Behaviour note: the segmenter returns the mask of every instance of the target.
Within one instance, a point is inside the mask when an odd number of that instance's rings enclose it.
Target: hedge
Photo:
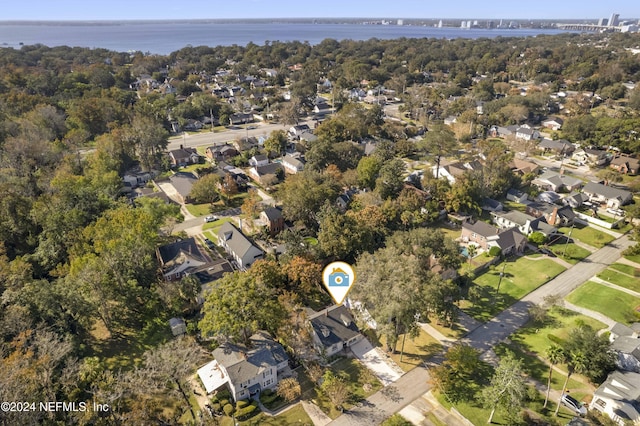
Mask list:
[[[223,410],[227,416],[231,416],[235,411],[234,407],[230,404],[226,404],[225,406],[224,404]]]

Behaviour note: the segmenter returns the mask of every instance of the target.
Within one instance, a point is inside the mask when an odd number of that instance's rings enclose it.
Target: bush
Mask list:
[[[536,231],[529,235],[528,240],[530,242],[534,244],[539,245],[544,244],[547,240],[547,236],[542,233],[538,231]]]
[[[499,248],[500,247],[492,246],[489,251],[489,255],[493,257],[499,256],[501,253],[501,249]]]
[[[238,400],[236,404],[236,410],[239,410],[246,407],[250,404],[250,402],[246,400]]]
[[[260,393],[262,394],[260,395],[268,396],[272,395],[274,392],[273,390],[269,388],[270,389],[266,389]]]
[[[216,397],[218,400],[229,399],[230,399],[231,395],[229,391],[225,389],[226,390],[224,390],[217,392]]]
[[[242,420],[250,416],[255,411],[257,407],[254,405],[249,405],[244,408],[237,411],[236,414],[236,418],[240,420]]]
[[[224,413],[228,416],[232,416],[235,411],[234,406],[228,403],[223,407],[223,409]]]
[[[227,399],[223,399],[219,401],[221,406],[223,406],[223,407],[228,404],[230,404],[230,401]]]
[[[215,413],[216,412],[220,412],[221,408],[222,407],[220,403],[216,402],[214,403],[212,403],[211,406]]]

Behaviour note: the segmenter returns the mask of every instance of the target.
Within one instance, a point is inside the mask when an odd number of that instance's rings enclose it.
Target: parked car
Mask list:
[[[207,223],[212,222],[218,219],[218,217],[213,215],[209,215],[204,218],[204,222]]]
[[[625,213],[623,210],[619,209],[608,208],[605,210],[609,213],[614,215],[615,216],[620,216],[624,217]]]
[[[568,408],[581,416],[586,416],[587,410],[585,406],[580,402],[566,393],[563,393],[561,399],[562,404]]]
[[[205,245],[210,249],[212,249],[216,246],[215,245],[212,241],[207,238],[205,238],[204,241]]]

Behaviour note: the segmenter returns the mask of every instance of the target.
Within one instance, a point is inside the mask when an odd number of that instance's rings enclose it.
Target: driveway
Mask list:
[[[350,347],[351,350],[354,354],[381,382],[385,387],[399,379],[404,373],[400,367],[380,349],[372,346],[368,339],[365,338]]]

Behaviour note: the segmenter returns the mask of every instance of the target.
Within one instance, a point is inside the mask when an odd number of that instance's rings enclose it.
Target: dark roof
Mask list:
[[[359,335],[359,330],[352,317],[348,309],[342,305],[334,305],[310,316],[309,320],[316,334],[323,346],[328,347],[341,342],[345,342]]]
[[[278,220],[283,217],[282,213],[279,209],[272,207],[268,207],[270,208],[266,208],[263,212],[266,216],[269,221],[274,221]]]
[[[262,154],[256,154],[258,155],[254,155],[253,158],[256,161],[261,161],[268,160],[268,157],[266,155]]]
[[[511,195],[518,198],[519,198],[526,194],[524,192],[514,188],[510,188],[507,192],[508,195]]]
[[[498,235],[497,243],[499,247],[503,250],[512,247],[516,247],[520,246],[523,242],[527,240],[527,237],[522,234],[517,228],[513,228],[505,230]]]
[[[572,220],[575,219],[575,214],[570,206],[563,206],[561,207],[557,205],[544,202],[532,202],[527,207],[533,210],[541,212],[545,214],[552,214],[555,209],[557,209],[557,214],[562,217]]]
[[[169,267],[174,263],[180,263],[187,258],[192,258],[202,262],[206,262],[206,260],[202,254],[194,238],[188,238],[173,243],[158,247],[158,251],[159,259],[163,266]]]
[[[499,229],[488,223],[481,221],[476,221],[475,223],[463,222],[462,227],[471,231],[479,235],[486,237],[499,234]]]
[[[260,177],[261,176],[272,174],[276,174],[278,170],[282,170],[282,166],[278,163],[272,163],[261,166],[256,166],[255,169]]]
[[[178,149],[169,151],[169,153],[173,158],[177,160],[180,159],[184,159],[188,158],[192,155],[198,155],[197,150],[194,148],[182,148]]]
[[[193,185],[197,180],[196,176],[192,173],[188,172],[178,172],[171,176],[169,179],[171,183],[179,194],[184,197],[188,196],[191,191]]]

